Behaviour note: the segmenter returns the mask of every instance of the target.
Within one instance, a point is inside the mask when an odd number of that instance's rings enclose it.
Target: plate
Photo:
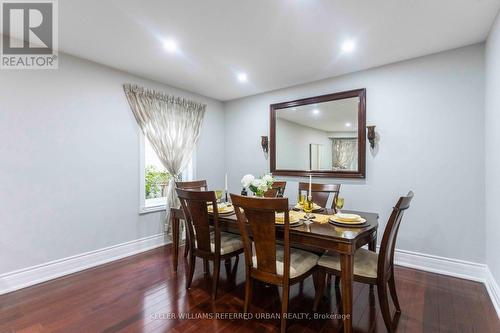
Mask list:
[[[313,211],[311,212],[318,212],[323,211],[323,207],[320,206],[314,203],[313,206]],[[299,204],[297,203],[294,207],[293,209],[297,211],[300,211],[304,208]]]
[[[330,221],[344,225],[359,225],[365,223],[366,223],[366,219],[359,217],[359,219],[358,220],[354,220],[348,221],[341,218],[339,218],[337,214],[334,214],[330,219]],[[352,215],[354,215],[353,213]]]
[[[335,214],[335,215],[338,220],[342,222],[356,222],[361,220],[361,216],[360,216],[356,214],[340,213]]]
[[[217,205],[218,207],[218,211],[219,215],[229,215],[234,213],[234,206],[232,205],[227,205],[226,203],[222,203]],[[213,206],[211,205],[209,206],[208,207],[208,211],[209,213],[213,213]]]
[[[298,225],[301,222],[300,217],[294,214],[289,214],[289,222],[290,226]],[[275,224],[279,225],[283,225],[284,223],[284,213],[276,213]]]
[[[335,226],[346,228],[363,228],[368,226],[371,225],[367,222],[366,221],[360,224],[344,223],[340,222],[336,222],[331,219],[329,220],[329,224],[331,224]]]

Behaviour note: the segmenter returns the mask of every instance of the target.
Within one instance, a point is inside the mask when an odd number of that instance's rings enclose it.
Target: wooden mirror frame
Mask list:
[[[334,178],[352,178],[365,179],[366,161],[366,88],[360,89],[347,91],[318,96],[286,102],[279,103],[270,105],[270,170],[273,175],[284,176],[296,176],[303,177],[311,175],[315,177]],[[276,168],[276,111],[280,109],[325,102],[339,100],[354,97],[359,97],[358,116],[358,171],[341,171],[285,170]]]

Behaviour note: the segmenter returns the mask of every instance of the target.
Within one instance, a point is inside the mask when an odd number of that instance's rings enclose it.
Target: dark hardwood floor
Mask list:
[[[237,276],[228,278],[222,264],[219,292],[216,302],[212,302],[210,295],[211,279],[203,274],[202,261],[198,262],[191,290],[185,290],[184,262],[181,258],[178,274],[172,271],[171,246],[161,248],[5,295],[0,296],[0,332],[161,332],[279,332],[279,320],[271,318],[245,320],[221,316],[239,315],[242,311],[244,288],[243,255],[241,258]],[[500,332],[500,323],[483,284],[400,267],[396,268],[396,280],[402,311],[397,332]],[[296,285],[291,288],[290,312],[297,314],[289,322],[289,332],[336,332],[342,329],[339,319],[306,319],[299,316],[314,318],[311,312],[314,296],[312,278],[308,278],[302,286]],[[355,283],[353,320],[355,332],[386,332],[374,291],[368,286]],[[256,284],[254,289],[253,316],[279,313],[279,297],[277,288]],[[325,316],[339,313],[333,285],[330,290],[330,301],[323,300],[319,314]],[[181,315],[191,316],[182,320]]]

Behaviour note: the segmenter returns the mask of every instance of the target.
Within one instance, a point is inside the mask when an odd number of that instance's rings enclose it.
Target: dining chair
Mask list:
[[[176,181],[175,183],[177,188],[188,190],[204,191],[208,191],[208,187],[207,182],[206,180],[197,180],[193,181],[187,181],[181,182]],[[184,257],[186,258],[188,255],[189,251],[189,247],[187,243],[186,242],[184,249]],[[208,265],[206,261],[205,266]]]
[[[406,196],[401,197],[393,208],[392,213],[385,228],[379,253],[374,252],[361,248],[357,250],[354,256],[354,281],[377,286],[377,292],[384,322],[388,331],[393,332],[393,321],[391,317],[387,292],[387,286],[396,309],[396,315],[400,314],[401,310],[397,294],[394,275],[394,254],[397,236],[404,212],[410,207],[410,203],[414,195],[411,190]],[[340,256],[336,253],[326,253],[318,260],[319,273],[318,286],[313,309],[316,311],[325,288],[326,274],[332,274],[339,278],[341,273],[340,262]]]
[[[272,188],[264,193],[264,197],[271,197],[269,198],[276,197],[283,197],[285,191],[286,185],[286,181],[276,181],[272,184]]]
[[[281,332],[286,331],[286,313],[288,313],[289,291],[291,285],[302,281],[314,272],[319,256],[307,251],[291,248],[289,237],[289,207],[287,198],[255,198],[231,194],[231,199],[235,209],[239,228],[243,239],[245,259],[245,269],[246,275],[244,313],[248,312],[252,296],[252,284],[255,279],[269,284],[283,287],[281,310]],[[277,228],[282,228],[284,241],[282,246],[277,244],[276,234]],[[275,213],[284,213],[284,224],[278,227],[275,222]]]
[[[208,190],[207,181],[205,180],[197,180],[193,181],[175,182],[177,188],[188,190],[206,191]]]
[[[327,203],[331,193],[333,197],[332,203],[330,208],[333,208],[336,212],[335,203],[337,198],[339,194],[341,185],[339,184],[322,184],[313,183],[311,186],[311,193],[313,202],[324,208],[326,208]],[[299,182],[299,186],[298,191],[299,197],[303,192],[307,192],[309,189],[309,183],[305,182]]]
[[[186,281],[186,289],[190,289],[195,269],[196,257],[202,258],[204,262],[213,261],[214,265],[213,274],[212,299],[216,298],[220,269],[220,260],[228,261],[235,256],[235,270],[238,264],[239,254],[243,252],[243,244],[241,238],[237,235],[220,231],[218,219],[219,216],[217,206],[216,196],[214,191],[199,191],[176,189],[186,219],[187,231],[187,240],[190,249],[188,274]],[[208,209],[211,204],[213,211],[213,231],[211,230],[209,222],[210,217]]]

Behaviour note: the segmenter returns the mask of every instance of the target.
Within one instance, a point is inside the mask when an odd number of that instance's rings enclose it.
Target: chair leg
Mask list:
[[[326,283],[327,275],[324,271],[319,270],[314,273],[315,274],[316,288],[315,295],[315,299],[313,307],[313,311],[316,312],[318,308],[319,304],[321,300],[324,295],[325,287]]]
[[[239,262],[239,255],[237,255],[235,259],[235,261],[232,274],[235,276],[236,276],[236,274]]]
[[[184,257],[186,258],[188,256],[189,252],[189,244],[186,240],[184,247]]]
[[[394,276],[394,273],[392,272],[391,276],[388,281],[389,288],[391,296],[397,312],[399,313],[402,311],[401,310],[398,298],[397,293]]]
[[[340,284],[340,280],[341,280],[340,276],[335,276],[335,287],[338,288]]]
[[[286,331],[286,327],[287,323],[286,318],[288,312],[289,294],[289,283],[285,283],[283,286],[282,298],[281,315],[281,327],[280,329],[281,333],[285,333]]]
[[[220,259],[216,259],[214,262],[213,275],[212,295],[212,300],[215,300],[216,298],[218,285],[220,272]]]
[[[252,297],[252,283],[253,281],[249,274],[246,275],[245,290],[245,296],[244,309],[244,313],[248,313]]]
[[[226,275],[228,279],[229,280],[231,272],[231,258],[226,258],[228,259],[225,259],[224,263],[225,267]]]
[[[189,289],[191,285],[194,274],[195,267],[196,261],[196,256],[192,254],[189,257],[189,262],[188,275],[186,281],[186,289]]]
[[[210,272],[209,267],[209,263],[208,259],[204,258],[203,257],[204,269],[204,274],[209,274]]]
[[[377,285],[377,291],[381,310],[384,322],[388,331],[388,332],[392,333],[393,332],[392,325],[392,321],[390,313],[387,290],[387,283],[388,282],[384,281]]]

